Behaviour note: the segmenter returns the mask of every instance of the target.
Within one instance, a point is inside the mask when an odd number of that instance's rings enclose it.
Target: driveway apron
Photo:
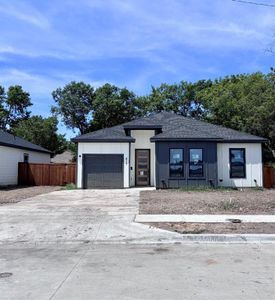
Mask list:
[[[34,197],[15,204],[0,206],[0,243],[12,242],[31,243],[62,243],[83,242],[106,243],[153,243],[170,240],[181,239],[179,234],[158,229],[134,222],[135,215],[138,213],[138,205],[140,189],[135,189],[112,190],[83,190],[59,191]]]

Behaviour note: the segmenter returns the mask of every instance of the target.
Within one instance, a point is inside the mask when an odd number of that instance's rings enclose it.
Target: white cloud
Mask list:
[[[51,95],[51,92],[57,88],[62,86],[73,80],[78,81],[84,81],[91,84],[92,86],[97,87],[105,83],[105,81],[91,81],[85,74],[81,73],[71,73],[67,74],[62,72],[60,73],[49,73],[46,75],[37,74],[33,72],[27,71],[23,71],[19,69],[13,68],[8,69],[0,69],[0,85],[7,87],[11,85],[22,85],[25,90],[30,91],[32,95],[36,96],[47,95],[50,99]]]
[[[50,28],[50,24],[47,18],[45,18],[43,14],[34,8],[34,6],[29,5],[25,2],[21,1],[5,1],[1,0],[0,3],[0,11],[2,15],[6,15],[16,19],[30,24],[37,27],[44,29]]]
[[[268,69],[274,57],[264,52],[275,39],[275,9],[243,5],[226,0],[97,0],[36,1],[32,0],[0,0],[0,26],[1,30],[0,41],[0,84],[6,87],[16,84],[22,85],[24,89],[30,92],[34,105],[32,109],[35,113],[48,114],[53,103],[51,92],[58,87],[63,86],[73,80],[87,82],[96,87],[108,82],[121,86],[126,86],[139,94],[149,91],[152,84],[157,85],[163,82],[176,82],[182,80],[192,80],[217,77],[234,72],[247,72]]]
[[[257,9],[237,5],[233,2],[218,1],[178,0],[166,0],[149,2],[144,0],[129,1],[117,0],[85,0],[60,2],[56,2],[53,10],[50,4],[43,7],[43,12],[23,1],[16,2],[19,6],[9,4],[5,1],[0,1],[0,11],[24,21],[48,30],[46,34],[34,34],[12,31],[4,37],[0,37],[0,45],[7,45],[1,52],[16,54],[32,57],[46,56],[64,60],[92,60],[113,58],[138,57],[153,62],[158,55],[160,62],[166,51],[170,51],[176,47],[193,47],[203,51],[220,49],[224,51],[235,49],[262,51],[270,42],[272,38],[272,31],[275,26],[275,17],[269,10]],[[21,35],[25,35],[23,40]]]

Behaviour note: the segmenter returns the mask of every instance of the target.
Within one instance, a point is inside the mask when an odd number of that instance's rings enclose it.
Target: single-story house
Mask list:
[[[50,163],[51,152],[44,148],[27,141],[21,138],[0,130],[0,186],[11,185],[16,185],[18,181],[18,162],[41,163]]]
[[[64,152],[60,154],[56,154],[52,159],[51,157],[51,163],[60,163],[69,164],[74,162],[74,154],[69,150],[68,150],[64,151]]]
[[[181,116],[171,112],[161,112],[131,121],[127,123],[78,136],[71,140],[78,144],[77,167],[77,188],[126,188],[136,186],[154,186],[158,188],[176,188],[203,185],[208,186],[259,187],[263,186],[262,155],[262,144],[266,139],[242,132]]]

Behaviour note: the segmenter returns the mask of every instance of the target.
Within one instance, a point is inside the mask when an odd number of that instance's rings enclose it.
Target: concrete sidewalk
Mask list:
[[[160,215],[154,214],[146,214],[142,215],[136,215],[135,220],[137,222],[143,223],[164,222],[178,222],[201,223],[219,223],[230,222],[234,219],[240,220],[244,223],[275,223],[275,215],[189,215],[191,214],[186,215],[182,215],[164,214]]]

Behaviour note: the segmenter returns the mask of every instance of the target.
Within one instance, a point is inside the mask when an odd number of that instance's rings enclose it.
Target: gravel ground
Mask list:
[[[205,191],[192,191],[170,190],[145,191],[141,192],[139,211],[140,214],[275,214],[275,189],[267,190],[259,190],[247,189],[242,191],[238,190],[227,190]]]
[[[171,231],[174,231],[183,234],[275,234],[275,223],[242,223],[238,224],[226,223],[144,223],[151,226]]]
[[[58,186],[43,186],[23,187],[18,186],[14,187],[0,188],[0,205],[14,203],[20,202],[22,200],[33,197],[37,195],[44,194],[59,190],[62,188]]]

